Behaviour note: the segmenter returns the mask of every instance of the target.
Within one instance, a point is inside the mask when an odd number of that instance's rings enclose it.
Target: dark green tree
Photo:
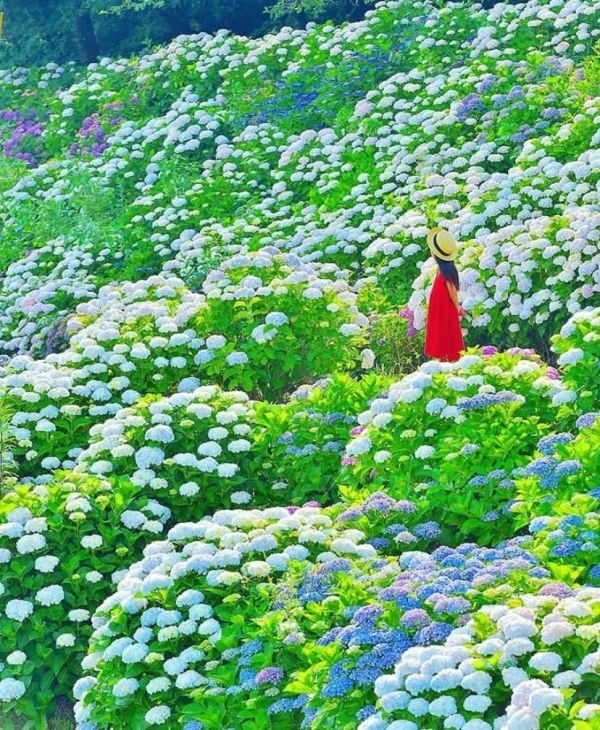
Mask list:
[[[0,50],[0,65],[37,65],[52,61],[59,63],[70,61],[87,64],[104,55],[117,56],[143,52],[178,35],[203,31],[211,33],[223,28],[246,35],[261,35],[273,26],[266,21],[264,10],[267,0],[256,0],[251,4],[238,0],[0,0],[0,10],[5,11],[5,25],[4,42]]]
[[[306,22],[332,20],[337,23],[345,21],[353,22],[363,17],[366,9],[376,1],[374,0],[275,0],[274,4],[266,8],[265,12],[273,22],[282,22],[294,26],[303,26]]]

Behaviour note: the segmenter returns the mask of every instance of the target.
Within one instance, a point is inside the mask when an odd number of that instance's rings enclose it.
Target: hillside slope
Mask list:
[[[337,27],[328,24],[251,39],[225,32],[182,37],[142,58],[104,60],[88,67],[1,70],[0,397],[8,415],[9,455],[17,474],[0,491],[0,710],[2,730],[57,727],[56,713],[67,706],[69,730],[243,730],[247,729],[434,730],[598,729],[600,578],[600,421],[600,1],[535,0],[514,6],[399,1],[380,3],[362,21]],[[456,365],[422,361],[426,300],[435,270],[424,239],[432,225],[446,226],[457,238],[468,351]]]

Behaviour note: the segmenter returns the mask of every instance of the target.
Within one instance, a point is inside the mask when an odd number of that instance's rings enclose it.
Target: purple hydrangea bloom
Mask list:
[[[458,596],[459,597],[443,597],[439,600],[435,602],[434,609],[437,613],[454,615],[466,613],[470,610],[471,606],[470,602],[462,597]]]
[[[282,669],[277,667],[267,667],[258,672],[254,680],[257,686],[265,684],[276,684],[282,680],[284,676],[284,673]]]
[[[418,331],[414,325],[414,312],[408,308],[405,308],[398,313],[398,316],[403,319],[407,320],[408,323],[407,334],[408,337],[414,337]]]
[[[592,413],[587,413],[579,417],[576,422],[576,425],[578,429],[590,428],[594,425],[600,416],[600,413],[594,412],[590,412]]]
[[[339,637],[343,630],[343,627],[334,627],[328,631],[321,637],[317,640],[316,644],[319,646],[327,646],[337,641]]]
[[[485,356],[492,356],[498,353],[498,349],[494,346],[484,346],[482,349],[482,355]]]
[[[337,558],[318,565],[314,569],[314,573],[324,574],[328,574],[346,572],[350,572],[352,569],[352,564],[348,559],[342,558]]]
[[[371,511],[386,513],[396,509],[396,501],[388,495],[382,492],[376,492],[365,500],[362,506],[362,513],[364,514]]]
[[[431,623],[431,619],[429,615],[425,610],[418,608],[412,609],[405,612],[400,620],[400,624],[407,629],[420,629],[430,624]]]
[[[304,638],[301,632],[292,632],[283,639],[283,643],[287,645],[294,645],[303,644]]]
[[[473,93],[461,100],[456,109],[456,115],[459,120],[463,121],[477,112],[485,110],[485,105],[478,94]]]
[[[395,510],[399,512],[408,513],[406,514],[417,512],[417,506],[414,502],[407,500],[400,500],[395,502]]]
[[[477,88],[477,92],[480,94],[484,93],[490,90],[496,83],[496,76],[492,75],[493,74],[488,74],[478,83]]]
[[[382,606],[376,604],[372,604],[358,609],[354,615],[353,621],[363,627],[374,627],[377,621],[383,613],[384,610]]]
[[[558,583],[554,583],[548,584],[542,587],[539,592],[539,595],[547,595],[556,597],[562,599],[573,596],[574,592],[570,587],[563,583]]]
[[[494,394],[479,394],[475,396],[466,398],[461,398],[457,403],[457,407],[461,410],[465,411],[477,408],[485,408],[504,403],[517,401],[521,398],[517,394],[510,391],[501,391]]]
[[[354,507],[345,511],[339,515],[337,519],[342,522],[357,519],[362,516],[362,509]]]

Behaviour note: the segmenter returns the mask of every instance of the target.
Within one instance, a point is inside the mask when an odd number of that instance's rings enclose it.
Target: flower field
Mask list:
[[[600,0],[534,0],[514,5],[392,0],[378,3],[360,23],[309,25],[254,39],[229,34],[182,36],[142,57],[102,60],[83,69],[72,65],[0,71],[0,709],[2,730],[600,730]],[[456,236],[467,351],[456,364],[425,361],[422,351],[427,299],[435,271],[424,238],[432,225],[444,226]]]

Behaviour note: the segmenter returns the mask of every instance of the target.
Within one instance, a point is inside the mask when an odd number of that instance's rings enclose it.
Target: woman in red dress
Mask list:
[[[430,230],[427,237],[427,243],[438,266],[438,271],[430,294],[426,325],[425,352],[429,357],[448,362],[456,362],[465,348],[459,319],[466,314],[459,303],[458,294],[460,288],[458,272],[454,263],[457,252],[457,244],[451,234],[437,227]]]

